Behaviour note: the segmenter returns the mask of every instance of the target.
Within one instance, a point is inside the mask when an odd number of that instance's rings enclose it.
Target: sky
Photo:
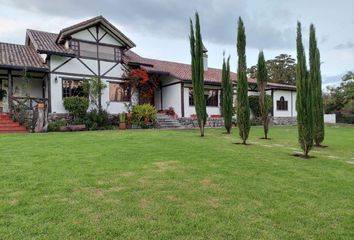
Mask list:
[[[308,42],[309,26],[312,22],[316,28],[318,44],[321,54],[321,64],[323,87],[340,83],[342,75],[347,71],[354,71],[354,0],[299,0],[295,1],[273,0],[131,0],[61,0],[59,5],[57,1],[40,0],[0,0],[0,41],[13,43],[24,44],[26,28],[58,33],[63,28],[98,15],[102,15],[130,38],[137,46],[133,50],[144,57],[187,63],[190,63],[189,40],[189,18],[194,19],[195,11],[199,11],[203,41],[208,51],[210,67],[221,68],[223,52],[231,56],[231,69],[236,72],[237,65],[236,40],[237,19],[241,16],[245,24],[247,43],[247,66],[256,65],[259,50],[263,50],[266,58],[270,59],[282,53],[289,54],[296,58],[295,42],[297,21],[301,21],[303,28],[303,39],[308,57]]]

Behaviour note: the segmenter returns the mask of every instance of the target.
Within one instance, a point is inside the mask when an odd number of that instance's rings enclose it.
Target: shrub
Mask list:
[[[259,96],[249,96],[249,102],[250,108],[252,112],[253,113],[255,118],[257,118],[261,117],[261,114],[259,104]],[[272,101],[271,96],[266,95],[266,106],[268,106],[268,110],[267,108],[268,113],[270,113],[272,108]]]
[[[149,123],[150,123],[155,120],[157,112],[157,111],[154,106],[153,106],[149,104],[143,104],[141,105],[137,105],[133,107],[133,121],[138,124],[143,128],[147,128]]]
[[[82,97],[75,96],[71,97],[68,97],[64,98],[64,103],[63,101],[64,107],[73,117],[74,121],[77,121],[78,119],[82,119],[85,115],[89,106],[89,101],[87,97]]]
[[[112,121],[110,120],[108,112],[104,110],[100,110],[94,109],[92,110],[86,114],[85,124],[86,126],[89,130],[100,130],[111,129],[113,128]]]
[[[67,125],[67,121],[62,119],[58,119],[58,120],[53,121],[48,124],[47,131],[50,132],[55,132],[60,131],[60,128]]]

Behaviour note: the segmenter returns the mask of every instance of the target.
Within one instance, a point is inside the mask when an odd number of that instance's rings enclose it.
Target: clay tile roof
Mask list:
[[[58,34],[47,32],[35,30],[27,29],[27,34],[26,38],[30,39],[35,49],[40,53],[47,53],[60,55],[69,56],[75,56],[74,52],[70,49],[66,49],[63,45],[57,44],[55,42],[58,36]]]
[[[48,71],[48,66],[42,62],[43,60],[33,47],[15,44],[5,43],[0,43],[0,66],[15,69],[21,69],[26,68],[29,70]]]
[[[59,33],[56,40],[57,43],[62,43],[65,38],[73,34],[86,28],[88,28],[97,24],[101,24],[102,26],[108,30],[115,36],[120,39],[130,48],[134,47],[136,46],[134,42],[132,41],[118,29],[106,19],[102,16],[101,15],[96,17],[95,17],[81,22],[66,28],[62,29]]]
[[[185,64],[181,63],[152,59],[144,58],[130,50],[125,52],[125,63],[132,63],[139,64],[147,70],[147,71],[152,72],[171,75],[181,80],[185,80],[190,81],[192,77],[191,74],[191,64]],[[204,72],[204,78],[206,82],[215,83],[221,83],[222,75],[222,70],[214,68],[208,68],[208,70]],[[268,83],[268,88],[273,89],[296,90],[296,86],[289,85],[276,83]],[[231,71],[231,78],[235,83],[237,80],[237,74]],[[252,85],[256,85],[258,80],[249,78],[248,83]]]
[[[131,51],[127,51],[125,55],[126,55],[126,61],[130,63],[140,63],[146,70],[150,72],[163,73],[171,75],[181,80],[186,80],[190,81],[192,79],[191,72],[191,65],[187,64],[174,62],[151,59],[141,57],[137,54]],[[212,68],[208,68],[204,73],[204,78],[206,82],[217,83],[221,83],[221,79],[222,73],[221,69]],[[231,72],[231,79],[235,81],[237,77],[236,73]]]

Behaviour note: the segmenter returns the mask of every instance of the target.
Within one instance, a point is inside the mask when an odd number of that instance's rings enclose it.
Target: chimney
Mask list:
[[[205,47],[203,43],[203,59],[204,71],[207,71],[208,69],[208,57],[207,53],[208,51]]]

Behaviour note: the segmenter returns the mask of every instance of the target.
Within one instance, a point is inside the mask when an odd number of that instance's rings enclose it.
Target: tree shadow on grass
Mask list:
[[[254,145],[249,143],[244,144],[240,142],[236,142],[232,144],[238,145],[249,146]]]
[[[297,153],[293,154],[290,155],[296,157],[301,158],[307,160],[309,160],[316,157],[312,156],[308,156],[306,157],[305,155]]]
[[[267,140],[272,140],[272,138],[266,138],[262,137],[258,139]]]
[[[320,148],[321,149],[328,148],[328,146],[324,145],[320,145],[318,146],[314,145],[315,148]]]

